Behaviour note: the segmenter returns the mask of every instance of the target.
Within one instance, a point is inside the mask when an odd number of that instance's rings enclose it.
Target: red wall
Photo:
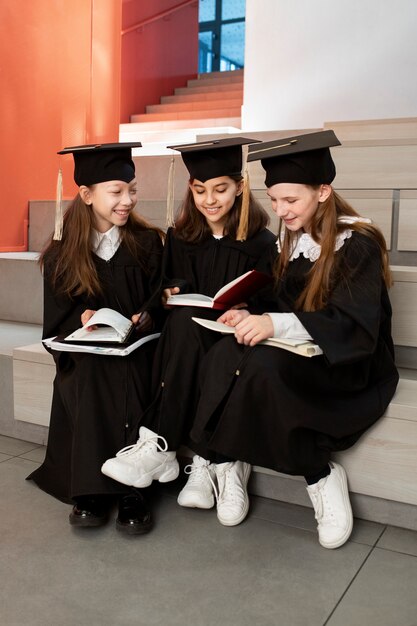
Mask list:
[[[0,138],[0,169],[2,196],[0,203],[0,251],[26,250],[28,200],[53,199],[55,195],[57,171],[60,164],[63,168],[65,197],[72,197],[76,189],[72,179],[72,158],[68,156],[59,159],[55,153],[63,146],[78,144],[118,140],[120,112],[121,20],[122,0],[30,0],[30,2],[0,2],[0,21],[3,33],[8,35],[0,38]]]
[[[172,94],[175,87],[186,85],[187,80],[196,76],[198,69],[198,1],[191,4],[164,18],[145,26],[138,31],[127,33],[122,37],[121,112],[121,123],[129,122],[130,115],[145,112],[145,105],[159,103],[160,96]],[[123,0],[123,29],[156,15],[170,8],[181,4],[184,0]]]

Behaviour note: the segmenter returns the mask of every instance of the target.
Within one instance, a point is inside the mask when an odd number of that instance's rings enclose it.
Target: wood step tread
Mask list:
[[[228,108],[236,108],[242,106],[242,101],[240,98],[236,99],[219,99],[211,101],[200,101],[172,103],[165,103],[146,106],[146,113],[163,113],[189,111],[204,111]]]
[[[209,101],[222,99],[229,100],[238,99],[243,100],[243,90],[234,90],[224,89],[207,92],[195,93],[194,90],[188,90],[186,94],[178,95],[162,96],[160,100],[161,104],[167,104],[200,101]]]
[[[224,78],[220,77],[208,78],[203,80],[197,79],[189,79],[187,82],[187,86],[191,87],[198,86],[204,83],[204,85],[217,86],[236,84],[243,85],[243,77],[236,77],[230,76],[232,77],[226,77]]]
[[[190,111],[166,113],[157,113],[139,114],[131,116],[131,122],[144,122],[161,121],[190,120],[233,117],[240,117],[241,111],[240,107],[231,107],[229,108],[208,110]]]
[[[212,78],[224,78],[232,76],[235,77],[239,77],[243,80],[244,73],[244,69],[236,69],[238,70],[223,71],[219,71],[199,73],[197,78],[200,80],[206,80]]]
[[[205,93],[214,92],[218,93],[221,89],[221,85],[203,85],[199,85],[184,87],[175,88],[174,93],[176,95],[183,95],[189,93]],[[227,91],[234,91],[243,93],[243,85],[239,84],[227,84]]]
[[[170,131],[189,130],[191,127],[195,131],[201,128],[203,130],[212,133],[214,127],[220,127],[222,133],[226,132],[229,133],[241,133],[241,118],[239,114],[239,117],[225,117],[221,118],[211,117],[203,119],[194,119],[158,121],[151,121],[139,122],[133,119],[132,121],[135,125],[138,133],[145,131],[156,131],[161,132],[166,130]],[[178,143],[177,139],[174,143]],[[225,127],[228,130],[224,131]]]

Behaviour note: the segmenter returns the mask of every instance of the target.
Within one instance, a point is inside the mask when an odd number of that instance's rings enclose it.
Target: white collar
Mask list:
[[[313,262],[319,258],[321,251],[321,245],[314,240],[309,233],[303,232],[298,238],[290,256],[290,261],[299,258],[301,255]],[[351,237],[352,233],[352,229],[346,229],[336,236],[335,251],[339,250],[344,244],[345,240]],[[367,218],[352,216],[342,216],[338,218],[338,222],[344,224],[351,224],[357,222],[371,223],[371,220]],[[281,250],[281,241],[283,237],[283,232],[280,239],[279,237],[276,242],[279,253]]]
[[[104,260],[107,261],[112,258],[118,249],[121,241],[120,229],[116,224],[110,229],[103,233],[100,232],[94,229],[91,236],[92,249],[95,254]]]

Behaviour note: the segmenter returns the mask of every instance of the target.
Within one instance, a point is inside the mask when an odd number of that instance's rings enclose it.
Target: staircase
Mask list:
[[[132,114],[130,123],[120,125],[120,141],[141,141],[148,149],[150,154],[158,152],[160,147],[171,143],[195,141],[197,134],[214,132],[219,133],[239,132],[241,125],[241,109],[243,101],[243,69],[227,72],[216,72],[199,75],[197,79],[189,80],[186,87],[176,88],[174,94],[161,97],[161,104],[147,105],[145,114]]]

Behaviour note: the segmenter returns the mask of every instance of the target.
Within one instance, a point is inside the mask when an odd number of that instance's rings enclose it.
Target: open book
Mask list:
[[[134,328],[132,321],[128,319],[118,312],[109,308],[102,308],[95,312],[94,314],[84,326],[64,338],[64,341],[69,342],[118,343],[122,344],[127,342]],[[87,330],[93,326],[98,326],[91,330]]]
[[[124,344],[116,345],[95,345],[87,342],[82,344],[70,343],[59,337],[55,337],[43,340],[42,343],[47,347],[55,351],[62,352],[70,352],[87,353],[106,356],[127,356],[135,350],[149,341],[159,338],[160,333],[152,333],[143,336],[137,340],[128,345]]]
[[[288,338],[270,338],[260,342],[256,345],[266,345],[283,349],[303,356],[310,357],[322,354],[324,353],[319,346],[310,341],[290,339]],[[235,330],[234,328],[225,324],[214,321],[201,318],[193,317],[192,320],[208,329],[221,333],[234,334]]]
[[[256,270],[251,270],[238,277],[224,286],[212,297],[201,294],[175,294],[170,296],[167,301],[167,305],[185,305],[225,310],[234,305],[241,303],[272,281],[272,277]]]

